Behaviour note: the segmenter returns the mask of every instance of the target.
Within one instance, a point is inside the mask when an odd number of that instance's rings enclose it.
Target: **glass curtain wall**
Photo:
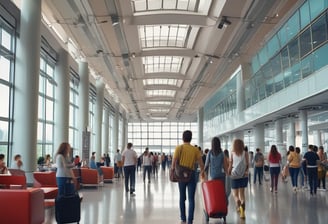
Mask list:
[[[273,36],[264,46],[252,60],[253,77],[245,84],[245,95],[246,107],[249,107],[298,81],[306,78],[324,66],[328,65],[328,61],[325,58],[328,51],[328,13],[327,9],[328,5],[328,1],[322,0],[308,0],[301,6]]]
[[[56,82],[54,80],[54,75],[55,61],[43,48],[41,51],[40,66],[39,89],[39,94],[38,117],[37,140],[37,159],[41,156],[43,157],[48,154],[53,155],[54,153],[54,147],[53,143],[54,137],[54,107]]]
[[[196,145],[198,144],[198,129],[197,122],[143,122],[139,123],[135,122],[136,123],[128,123],[128,142],[132,142],[137,153],[141,154],[147,146],[149,150],[153,152],[169,154],[173,154],[174,150],[177,145],[182,144],[182,135],[183,131],[187,130],[191,130],[193,134],[192,140],[191,144]]]
[[[79,83],[79,77],[75,71],[71,70],[70,91],[70,98],[69,119],[69,142],[71,145],[73,149],[72,155],[79,155],[79,150],[78,148],[79,144],[79,140],[78,119],[78,112],[79,108],[78,103],[79,91],[78,93]]]
[[[11,147],[12,141],[12,129],[13,119],[12,115],[13,107],[13,92],[14,68],[15,42],[15,28],[14,24],[7,23],[7,21],[0,14],[0,106],[0,153],[5,155],[6,160],[8,162],[10,155],[9,151]],[[2,13],[3,8],[0,8]]]

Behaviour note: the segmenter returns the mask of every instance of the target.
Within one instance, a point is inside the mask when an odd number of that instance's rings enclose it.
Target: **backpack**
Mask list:
[[[232,168],[231,177],[234,179],[238,179],[244,177],[247,166],[246,162],[245,153],[246,152],[243,152],[241,161],[234,167]]]

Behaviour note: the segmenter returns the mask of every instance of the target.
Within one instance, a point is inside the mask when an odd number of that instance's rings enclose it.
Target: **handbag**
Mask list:
[[[180,149],[179,157],[176,164],[175,169],[170,169],[170,181],[175,182],[189,182],[191,178],[192,174],[194,170],[189,168],[190,167],[181,166],[180,163],[181,155],[183,147],[181,145],[181,151]]]

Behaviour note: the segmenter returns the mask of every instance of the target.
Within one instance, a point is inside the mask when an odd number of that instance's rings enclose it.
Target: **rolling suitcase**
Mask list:
[[[204,210],[205,220],[207,224],[209,222],[209,218],[223,218],[225,224],[226,222],[226,218],[228,211],[227,200],[225,190],[224,182],[220,180],[209,180],[211,181],[206,181],[202,183],[202,190],[204,202]]]
[[[69,182],[65,184],[64,191],[64,195],[60,195],[56,197],[55,202],[55,216],[57,223],[61,224],[64,223],[71,223],[75,222],[79,223],[80,219],[81,207],[81,199],[77,191],[75,191],[73,183]]]

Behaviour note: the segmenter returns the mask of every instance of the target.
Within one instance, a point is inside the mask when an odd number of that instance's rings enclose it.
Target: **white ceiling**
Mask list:
[[[245,65],[249,64],[254,53],[258,50],[270,31],[283,19],[285,15],[298,1],[294,0],[196,0],[142,0],[81,0],[77,1],[57,0],[44,0],[41,5],[45,23],[60,33],[70,52],[78,60],[82,59],[87,61],[91,70],[105,81],[106,88],[121,105],[126,108],[129,121],[157,121],[162,119],[166,121],[196,121],[198,111],[215,91],[227,81],[240,64]],[[138,29],[145,25],[175,25],[188,25],[187,40],[182,47],[168,47],[142,48]],[[164,71],[157,67],[160,63],[154,63],[151,67],[156,73],[146,73],[145,57],[148,61],[165,58],[169,60],[173,56],[183,61],[179,70]],[[134,13],[133,6],[142,4],[148,2],[148,8],[152,7],[152,3],[159,2],[164,9],[167,3],[173,3],[174,7],[180,6],[184,3],[195,4],[194,11],[164,10],[150,10]],[[221,29],[217,28],[224,15],[232,23]],[[168,78],[172,81],[181,80],[181,86],[167,85],[163,80]],[[160,79],[152,85],[144,85],[144,80],[154,79]],[[171,96],[164,96],[158,95],[148,96],[149,90],[152,94],[175,93]],[[75,49],[71,50],[73,45]],[[164,103],[157,104],[160,101]]]

